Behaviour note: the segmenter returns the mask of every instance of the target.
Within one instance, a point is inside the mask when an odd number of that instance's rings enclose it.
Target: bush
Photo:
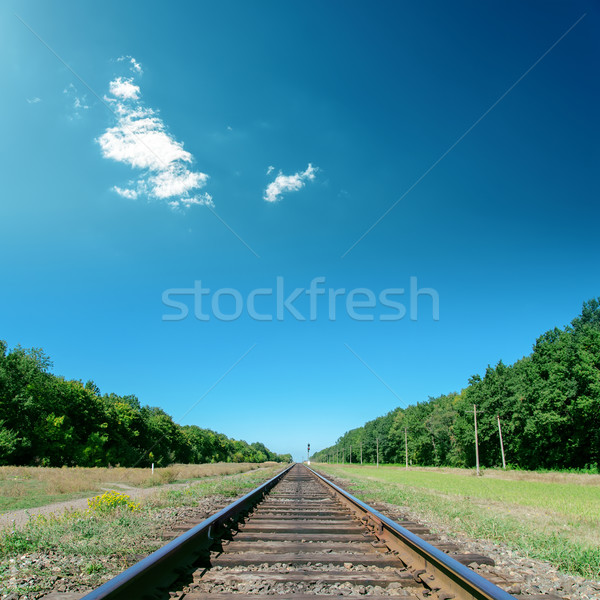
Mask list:
[[[129,495],[110,490],[101,495],[88,499],[88,512],[94,512],[105,513],[114,511],[118,509],[129,511],[134,511],[139,510],[140,505],[132,501]]]

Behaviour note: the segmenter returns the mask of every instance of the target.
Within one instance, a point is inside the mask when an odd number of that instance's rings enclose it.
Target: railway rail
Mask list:
[[[440,544],[436,547],[418,535],[426,532],[415,523],[393,521],[304,465],[296,464],[286,469],[261,486],[175,538],[164,546],[103,585],[84,596],[84,600],[131,600],[157,598],[181,598],[187,600],[258,600],[266,595],[299,600],[326,600],[367,596],[371,600],[388,600],[395,597],[423,600],[512,600],[513,596],[467,567],[468,563],[489,561],[486,557],[468,554],[448,554],[458,549],[450,544]]]

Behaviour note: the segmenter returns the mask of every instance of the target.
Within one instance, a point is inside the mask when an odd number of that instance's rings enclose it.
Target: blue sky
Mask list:
[[[54,371],[69,378],[93,379],[104,392],[135,393],[144,404],[159,405],[181,422],[198,424],[302,458],[308,441],[315,450],[333,443],[340,434],[392,409],[463,388],[469,377],[501,359],[509,363],[529,353],[537,335],[576,316],[584,300],[599,296],[599,132],[599,10],[593,2],[421,2],[199,2],[174,5],[156,2],[53,3],[15,0],[0,7],[0,77],[0,159],[2,164],[0,337],[12,345],[42,347],[54,360]],[[191,296],[178,297],[190,307],[187,319],[171,320],[179,311],[162,303],[165,290],[192,288],[196,280],[212,291],[203,299],[209,313],[216,289],[235,289],[244,305],[239,319],[195,319]],[[343,289],[335,321],[328,318],[328,296],[315,296],[316,318],[309,320],[309,297],[302,293],[293,306],[308,320],[297,321],[289,310],[276,319],[276,294],[256,297],[257,312],[274,315],[272,321],[253,320],[246,311],[251,290],[275,288],[281,276],[285,296],[321,277],[320,289]],[[373,320],[353,320],[343,308],[350,289],[372,289],[376,305],[355,310]],[[384,322],[379,293],[403,287],[404,318]],[[433,288],[439,299],[439,319],[434,319],[431,295],[417,297],[418,319],[410,320],[410,277],[421,288]],[[233,314],[236,298],[223,294],[218,300],[221,313]]]

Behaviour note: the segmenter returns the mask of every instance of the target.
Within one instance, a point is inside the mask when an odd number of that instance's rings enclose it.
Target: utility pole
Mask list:
[[[500,443],[502,459],[502,469],[506,469],[505,455],[504,450],[502,434],[501,425],[499,415],[497,415],[497,419],[499,432]]]
[[[405,451],[406,469],[410,468],[409,467],[408,460],[408,453],[407,434],[407,427],[405,427]]]
[[[376,450],[377,461],[376,465],[378,469],[379,463],[379,439],[377,436],[376,440],[377,452]]]
[[[350,448],[349,459],[350,464],[352,464],[352,447],[350,444]]]
[[[477,418],[477,412],[476,405],[473,403],[474,424],[475,430],[475,440],[476,462],[476,472],[477,476],[480,476],[479,455],[478,446],[478,441]]]
[[[362,440],[360,443],[360,459],[361,465],[363,464],[362,447]]]
[[[345,464],[345,447],[343,447],[343,457],[342,464]]]

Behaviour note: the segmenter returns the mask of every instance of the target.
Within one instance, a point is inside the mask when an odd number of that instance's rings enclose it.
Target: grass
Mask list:
[[[255,488],[273,475],[282,467],[278,466],[226,477],[220,476],[209,477],[186,488],[161,490],[140,504],[139,510],[131,510],[118,507],[112,511],[70,511],[57,515],[39,515],[32,517],[23,528],[0,533],[0,558],[6,558],[26,552],[51,551],[88,556],[103,556],[108,554],[129,555],[133,547],[137,549],[144,538],[155,539],[157,528],[163,528],[160,522],[154,527],[148,526],[157,510],[168,507],[195,506],[200,498],[213,495],[232,497]]]
[[[489,475],[477,478],[468,471],[461,472],[457,469],[450,471],[418,470],[383,467],[357,467],[351,468],[345,467],[344,472],[363,477],[372,477],[380,481],[400,484],[434,491],[448,495],[496,501],[502,503],[542,508],[546,511],[552,511],[570,518],[585,519],[600,526],[600,485],[585,486],[576,484],[558,483],[524,479],[512,480],[489,478]]]
[[[232,498],[242,493],[249,492],[281,470],[287,465],[277,465],[258,472],[246,473],[232,477],[213,477],[184,489],[169,489],[160,491],[146,503],[146,506],[152,506],[156,508],[171,507],[195,506],[200,498],[213,495],[218,495]]]
[[[30,508],[85,497],[109,487],[125,490],[132,487],[148,487],[162,485],[168,483],[188,481],[205,477],[234,474],[255,469],[262,465],[247,463],[216,463],[214,464],[190,465],[175,464],[169,467],[155,469],[154,474],[147,468],[92,468],[70,467],[55,468],[35,467],[0,467],[0,512]],[[274,463],[264,463],[264,467]]]
[[[600,485],[543,481],[534,475],[530,478],[523,474],[517,479],[474,477],[470,471],[426,469],[408,469],[393,467],[363,467],[335,466],[321,464],[316,467],[324,473],[347,479],[359,487],[356,496],[407,507],[447,532],[500,542],[530,557],[545,560],[564,571],[593,578],[600,579]]]
[[[584,485],[600,486],[600,476],[595,469],[547,470],[528,471],[509,467],[506,469],[481,467],[480,472],[486,478],[514,480],[539,481],[549,483],[576,483]],[[411,467],[409,471],[445,473],[453,473],[459,475],[475,475],[475,469],[471,469],[444,467]],[[406,473],[405,464],[390,464],[386,463],[385,468],[399,467]],[[365,463],[363,465],[353,464],[352,467],[376,467],[375,463]]]
[[[200,498],[217,494],[231,498],[255,488],[279,471],[284,465],[279,465],[225,477],[221,475],[212,475],[183,489],[167,489],[159,491],[134,509],[116,506],[113,510],[68,511],[59,515],[33,517],[24,527],[10,531],[0,532],[0,587],[21,594],[52,589],[52,581],[37,582],[34,587],[13,585],[9,581],[12,575],[8,565],[16,564],[27,555],[34,553],[51,554],[55,557],[77,557],[78,561],[68,560],[69,565],[78,564],[77,571],[70,575],[84,586],[93,587],[126,568],[131,561],[132,553],[151,553],[163,543],[156,540],[165,523],[160,517],[160,509],[196,505]],[[21,573],[25,569],[35,569],[35,566],[20,567]]]

